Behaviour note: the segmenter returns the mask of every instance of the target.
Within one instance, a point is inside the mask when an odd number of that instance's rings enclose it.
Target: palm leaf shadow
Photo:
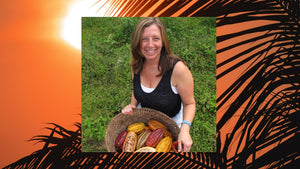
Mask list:
[[[51,135],[38,135],[33,137],[30,141],[35,141],[45,143],[42,149],[37,151],[26,157],[21,159],[16,162],[5,167],[6,168],[67,168],[78,168],[76,164],[84,164],[84,167],[88,168],[96,166],[107,159],[110,159],[113,154],[81,153],[81,123],[76,123],[77,131],[71,131],[64,128],[63,127],[53,123],[50,124],[54,126],[53,128],[47,127],[47,129],[51,131]]]
[[[259,1],[258,11],[246,10],[240,15],[220,17],[217,22],[217,26],[223,26],[227,24],[233,24],[264,19],[273,22],[262,26],[251,26],[243,31],[232,33],[217,37],[217,42],[222,42],[240,36],[263,31],[267,31],[267,33],[235,43],[229,44],[216,52],[220,53],[225,52],[238,47],[242,45],[256,42],[254,46],[242,51],[217,65],[217,69],[225,67],[225,70],[217,75],[217,79],[223,78],[232,72],[240,69],[243,65],[248,65],[246,70],[241,73],[239,78],[233,82],[231,86],[220,95],[217,99],[218,105],[217,109],[225,109],[225,113],[221,118],[217,125],[218,130],[222,128],[234,117],[239,117],[227,138],[225,144],[222,145],[223,149],[220,153],[225,155],[234,150],[234,155],[227,159],[227,167],[231,166],[233,168],[237,167],[256,168],[270,166],[277,168],[286,165],[291,165],[296,164],[299,157],[297,149],[288,149],[287,145],[297,146],[295,140],[299,138],[299,122],[294,118],[299,110],[299,105],[300,63],[298,58],[300,51],[299,40],[299,3],[296,1]],[[225,103],[231,102],[228,109],[224,108]],[[265,47],[257,52],[252,52],[259,47]],[[256,155],[261,151],[265,151],[264,155]],[[261,2],[266,2],[262,9]],[[285,152],[275,154],[273,153],[279,151]],[[245,87],[244,81],[249,81]],[[241,114],[234,113],[240,110]],[[255,1],[249,8],[255,4]],[[235,93],[239,95],[234,97]]]
[[[44,147],[28,156],[21,159],[16,162],[5,167],[5,169],[14,168],[92,168],[96,167],[103,168],[122,168],[126,167],[133,168],[157,168],[162,167],[166,168],[177,167],[182,167],[187,168],[200,166],[206,166],[209,168],[213,168],[208,166],[213,166],[215,163],[213,158],[201,158],[200,154],[192,153],[123,153],[121,152],[117,153],[85,153],[81,152],[81,141],[80,143],[81,135],[81,126],[78,122],[75,127],[79,128],[74,132],[66,129],[56,124],[52,123],[50,124],[54,126],[53,128],[47,127],[47,129],[51,131],[50,135],[39,135],[32,138],[31,141],[36,141],[44,143]],[[153,159],[152,163],[145,162],[145,159]],[[172,159],[166,162],[165,158]]]
[[[219,132],[223,129],[227,132],[225,141],[221,141],[221,133],[217,133],[217,153],[183,153],[179,154],[171,153],[166,154],[158,153],[85,153],[80,152],[81,145],[80,124],[76,124],[78,128],[75,132],[69,131],[58,125],[54,124],[54,128],[48,128],[51,132],[50,136],[40,135],[31,139],[45,143],[44,148],[4,168],[36,168],[40,167],[61,168],[90,168],[94,167],[107,168],[120,168],[125,167],[129,168],[146,167],[151,168],[155,167],[168,168],[190,167],[199,168],[253,168],[268,167],[272,168],[289,167],[299,163],[299,152],[296,145],[299,140],[299,115],[295,114],[299,111],[300,97],[299,93],[300,75],[299,69],[300,65],[299,55],[300,51],[299,40],[299,2],[295,0],[287,1],[280,0],[234,1],[199,1],[189,6],[180,16],[217,16],[217,27],[262,20],[273,21],[262,26],[252,26],[246,29],[217,37],[217,44],[244,35],[266,31],[266,33],[255,36],[239,42],[230,43],[217,51],[218,54],[239,48],[243,45],[253,43],[257,44],[233,56],[229,56],[227,60],[217,65],[217,69],[226,68],[217,75],[217,79],[225,78],[235,71],[246,65],[247,69],[241,71],[240,75],[217,99],[218,106],[217,111],[224,110],[224,113],[216,125]],[[143,5],[147,1],[140,1],[133,5],[137,8],[132,8],[132,4],[114,0],[110,14],[117,14],[113,7],[121,11],[118,15],[137,16],[147,11],[148,7]],[[162,9],[166,10],[159,16],[169,16],[173,14],[179,9],[191,2],[178,2],[171,5],[167,1],[159,4],[152,12],[151,16],[157,15]],[[226,128],[226,124],[231,122],[232,117],[239,117],[233,128]],[[257,52],[251,52],[260,47],[265,47]],[[154,0],[148,3],[154,6]],[[238,111],[242,113],[236,115]],[[230,106],[225,107],[226,103]]]

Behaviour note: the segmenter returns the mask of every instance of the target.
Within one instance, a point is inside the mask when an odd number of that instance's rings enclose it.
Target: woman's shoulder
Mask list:
[[[187,66],[183,61],[178,61],[175,65],[173,71],[171,80],[173,85],[178,88],[180,86],[190,86],[185,84],[192,84],[193,82],[193,77],[191,72]]]
[[[176,80],[180,80],[185,79],[184,77],[189,74],[191,74],[191,73],[189,69],[185,63],[181,60],[179,60],[174,66],[172,75],[175,79]]]
[[[180,74],[190,70],[188,68],[186,65],[183,61],[178,59],[174,66],[173,73],[179,73]]]

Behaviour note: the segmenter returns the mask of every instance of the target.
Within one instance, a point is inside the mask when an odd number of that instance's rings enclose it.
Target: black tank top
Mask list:
[[[141,105],[143,107],[151,108],[162,112],[166,114],[170,117],[174,117],[180,110],[181,106],[181,99],[179,95],[180,94],[176,94],[172,91],[171,84],[171,77],[175,64],[180,60],[176,59],[175,58],[173,65],[173,69],[167,71],[160,81],[156,88],[151,92],[150,93],[146,93],[142,90],[141,86],[140,75],[138,74],[134,74],[133,83],[134,91],[134,95],[137,100]]]

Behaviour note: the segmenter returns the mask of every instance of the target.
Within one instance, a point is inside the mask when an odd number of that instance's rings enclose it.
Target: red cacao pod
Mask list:
[[[122,131],[119,135],[115,141],[115,147],[118,149],[116,150],[121,150],[127,134],[127,131]]]
[[[146,146],[153,147],[155,147],[158,143],[164,136],[164,132],[163,129],[159,128],[157,129],[152,132],[151,133],[148,138],[146,142]]]
[[[174,141],[172,145],[172,148],[175,153],[178,153],[178,141]]]

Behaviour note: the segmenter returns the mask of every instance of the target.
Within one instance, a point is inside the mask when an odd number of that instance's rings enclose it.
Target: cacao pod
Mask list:
[[[174,141],[172,144],[172,148],[175,153],[178,153],[178,141]]]
[[[152,132],[151,133],[148,138],[146,142],[146,146],[153,147],[153,149],[164,136],[164,133],[162,129],[160,128],[157,129]]]
[[[169,136],[167,136],[162,139],[160,141],[157,145],[156,148],[156,152],[169,152],[172,147],[172,138]]]
[[[137,134],[135,132],[131,131],[129,131],[126,136],[126,138],[123,144],[123,152],[134,152],[135,150],[136,145],[137,141]]]
[[[121,132],[115,141],[115,146],[117,150],[121,150],[127,134],[127,131],[125,130]]]
[[[137,123],[130,124],[127,129],[127,131],[132,131],[136,133],[137,134],[139,134],[143,132],[145,127],[145,124],[141,122],[137,122]]]
[[[152,119],[148,120],[148,125],[150,129],[154,131],[155,130],[159,128],[167,129],[167,127],[160,122],[156,120]]]
[[[166,136],[170,136],[172,139],[173,137],[172,133],[168,130],[167,129],[163,129],[165,138]]]
[[[141,133],[138,137],[138,139],[136,149],[139,149],[144,146],[148,138],[151,133],[151,131],[149,130],[144,130],[143,133]]]
[[[155,152],[156,150],[156,149],[152,147],[146,147],[148,146],[144,147],[143,147],[135,151],[138,152]]]

